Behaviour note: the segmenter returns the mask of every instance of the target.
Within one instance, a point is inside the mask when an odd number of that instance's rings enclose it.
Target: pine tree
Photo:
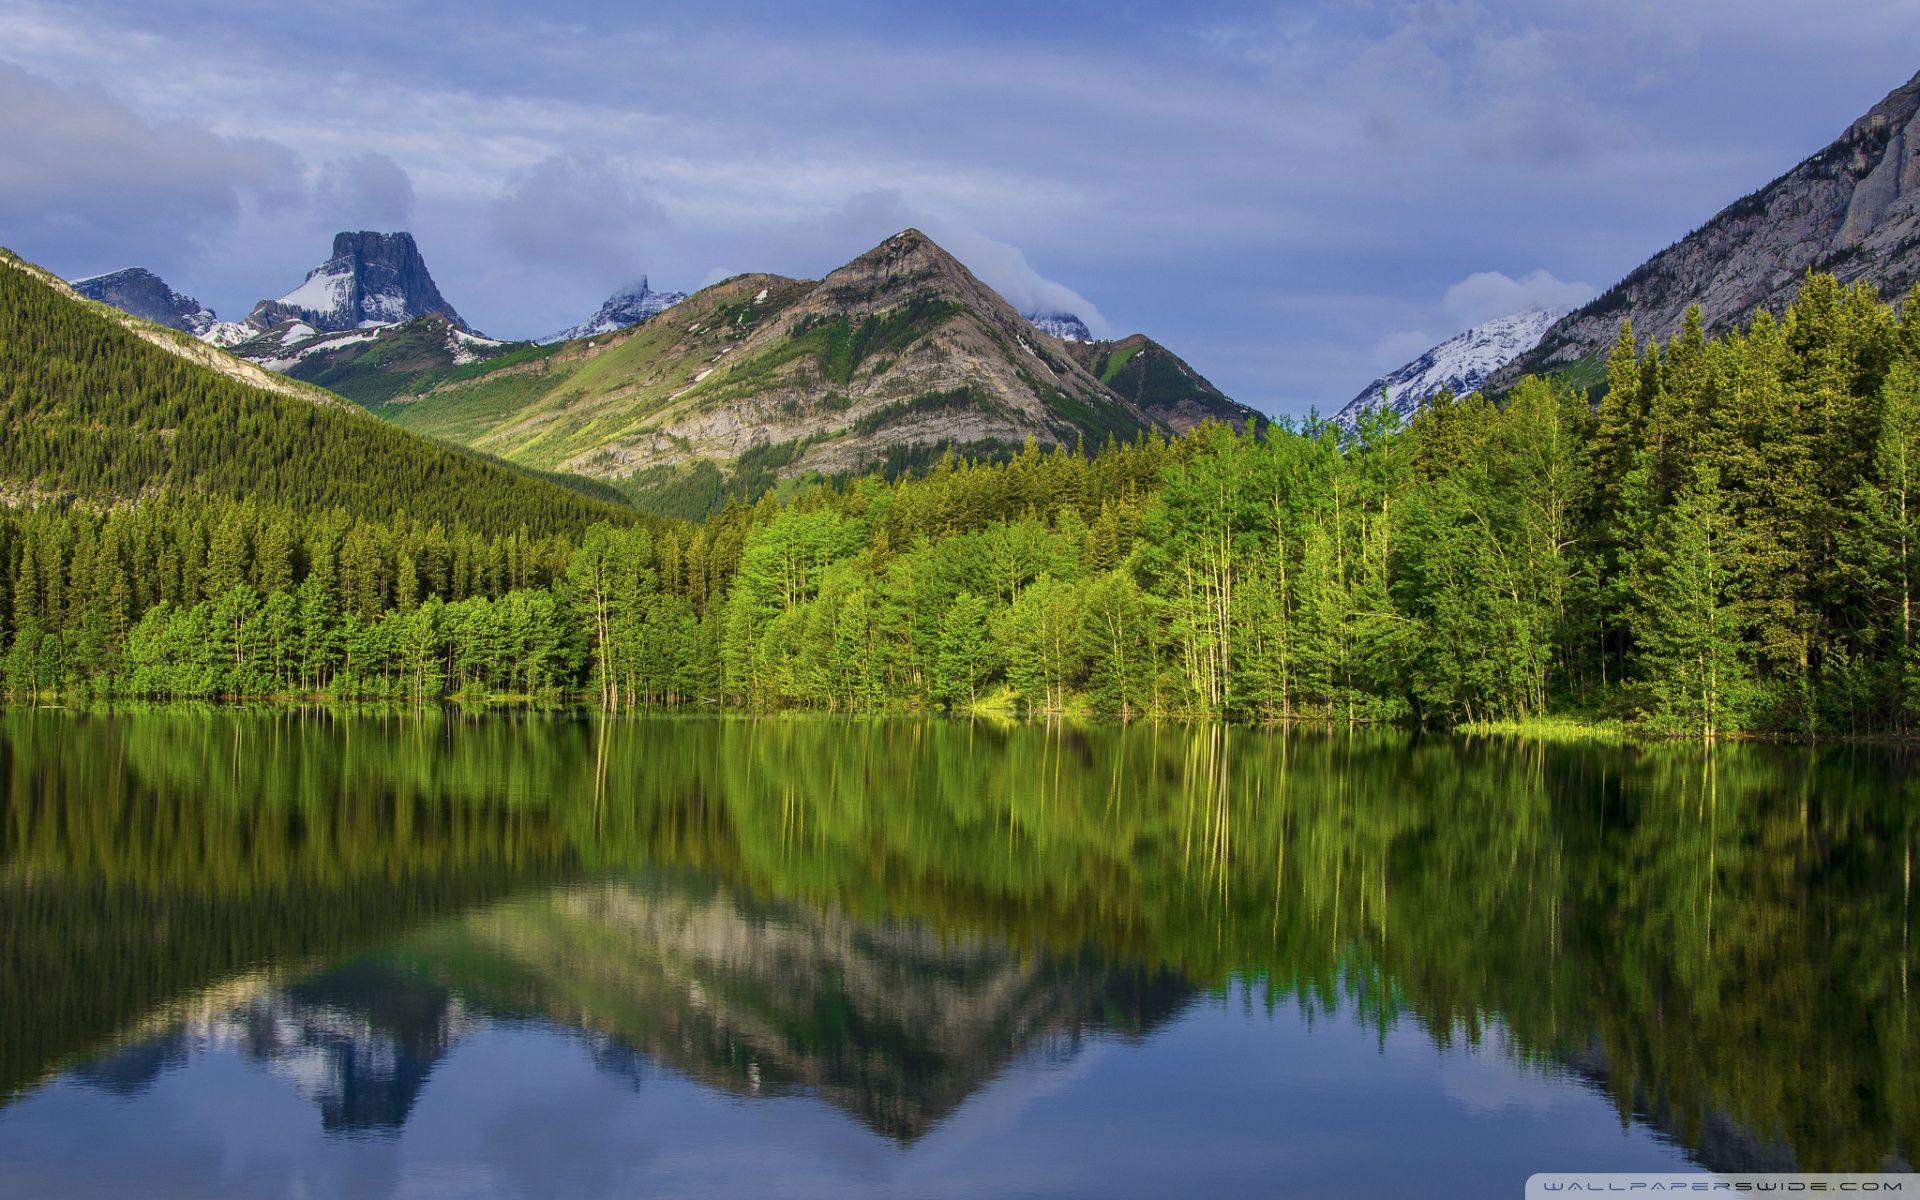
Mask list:
[[[1650,715],[1661,727],[1710,739],[1738,727],[1748,696],[1750,677],[1739,607],[1738,569],[1743,547],[1714,471],[1704,467],[1657,524],[1641,604],[1638,669],[1652,703]]]
[[[994,650],[988,627],[989,605],[983,597],[963,592],[953,599],[941,624],[932,673],[932,693],[950,708],[970,707],[977,701],[979,689],[993,671],[995,664]]]

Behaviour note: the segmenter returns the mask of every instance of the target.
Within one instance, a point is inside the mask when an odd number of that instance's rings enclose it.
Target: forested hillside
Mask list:
[[[554,482],[392,428],[344,404],[327,404],[255,387],[153,345],[100,308],[59,291],[11,256],[0,252],[0,497],[13,501],[109,505],[164,494],[248,497],[301,510],[340,508],[358,517],[386,519],[400,514],[486,532],[580,530],[596,520],[621,519],[624,508]]]
[[[726,509],[705,524],[595,525],[576,541],[450,540],[410,518],[359,524],[267,504],[19,512],[0,520],[9,689],[169,696],[586,693],[610,708],[671,701],[849,709],[976,708],[1356,722],[1517,720],[1564,712],[1626,718],[1653,730],[1708,736],[1739,730],[1830,734],[1908,730],[1920,712],[1920,660],[1913,625],[1920,547],[1920,295],[1899,311],[1817,276],[1784,315],[1710,341],[1696,319],[1666,345],[1639,347],[1623,330],[1600,404],[1549,381],[1523,380],[1504,405],[1442,396],[1403,428],[1377,414],[1348,434],[1326,424],[1242,434],[1215,424],[1176,440],[1150,434],[1087,456],[1032,446],[1006,463],[943,459],[919,480],[864,478]]]

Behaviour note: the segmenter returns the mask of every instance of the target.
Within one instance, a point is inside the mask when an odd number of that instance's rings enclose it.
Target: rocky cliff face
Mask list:
[[[1764,188],[1724,209],[1704,226],[1643,264],[1602,296],[1551,326],[1536,349],[1497,374],[1495,385],[1507,385],[1522,372],[1548,370],[1604,355],[1625,318],[1631,318],[1637,335],[1665,338],[1680,330],[1688,306],[1698,303],[1710,333],[1744,321],[1758,307],[1777,311],[1790,301],[1807,271],[1831,272],[1844,283],[1865,279],[1893,298],[1920,280],[1920,75],[1916,75],[1847,129],[1837,140]]]
[[[431,313],[441,315],[458,328],[471,331],[438,290],[411,234],[359,231],[336,234],[329,260],[309,272],[301,285],[278,299],[261,301],[249,315],[246,323],[261,332],[287,322],[302,322],[318,332],[335,332],[369,326],[393,324]]]
[[[198,335],[206,334],[218,322],[215,314],[192,297],[174,291],[158,276],[144,268],[135,267],[73,281],[71,287],[81,296],[110,305],[130,314],[167,327]]]

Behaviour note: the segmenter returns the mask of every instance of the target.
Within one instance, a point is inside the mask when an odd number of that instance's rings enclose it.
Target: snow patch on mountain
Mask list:
[[[639,324],[688,298],[686,293],[673,291],[657,292],[651,290],[647,278],[643,276],[637,284],[615,291],[592,316],[574,326],[539,339],[540,344],[548,344],[609,333]]]
[[[259,330],[243,322],[217,321],[203,330],[195,331],[196,336],[214,346],[225,349],[233,347],[259,336]]]
[[[1090,342],[1094,340],[1091,331],[1081,318],[1074,313],[1061,311],[1034,311],[1021,314],[1027,321],[1042,332],[1067,342]]]
[[[1384,404],[1404,419],[1410,418],[1423,402],[1445,389],[1462,396],[1472,393],[1502,367],[1538,345],[1548,328],[1566,313],[1566,309],[1535,308],[1479,324],[1443,342],[1407,364],[1373,381],[1338,412],[1334,423],[1352,430],[1362,415]]]
[[[348,319],[352,299],[353,275],[350,263],[331,261],[310,272],[302,284],[279,298],[277,303],[299,310],[338,320]]]
[[[456,365],[466,365],[488,356],[486,352],[503,345],[503,341],[482,336],[449,325],[447,345],[453,361]]]
[[[379,328],[372,328],[341,333],[319,334],[310,326],[296,322],[284,331],[278,339],[283,352],[256,360],[269,370],[284,373],[301,360],[315,353],[337,350],[352,345],[372,342],[378,337]]]

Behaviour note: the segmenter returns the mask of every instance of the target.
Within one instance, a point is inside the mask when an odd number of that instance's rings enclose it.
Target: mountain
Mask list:
[[[1069,344],[1069,351],[1112,392],[1146,411],[1175,432],[1184,432],[1208,419],[1241,428],[1266,424],[1261,413],[1233,401],[1171,351],[1144,335],[1135,334],[1111,342],[1079,339]]]
[[[183,334],[83,298],[49,272],[0,250],[0,429],[0,502],[57,501],[101,505],[168,492],[213,494],[383,518],[402,512],[484,532],[577,530],[597,519],[624,519],[630,511],[544,478],[395,429],[321,389],[272,374]]]
[[[643,276],[636,285],[616,291],[586,320],[567,329],[537,340],[544,344],[600,335],[637,325],[688,298],[684,292],[656,292],[651,290],[647,279]]]
[[[370,326],[392,324],[430,313],[441,315],[458,328],[472,332],[438,290],[410,233],[361,231],[336,233],[330,258],[309,272],[301,285],[277,299],[261,301],[248,316],[246,324],[262,332],[287,322],[301,322],[320,332],[337,332]]]
[[[1838,139],[1758,191],[1730,205],[1697,230],[1637,268],[1600,297],[1549,327],[1536,349],[1497,373],[1494,383],[1503,387],[1522,373],[1555,370],[1598,361],[1617,337],[1622,320],[1631,318],[1637,336],[1665,338],[1680,330],[1688,306],[1699,304],[1709,334],[1744,321],[1756,309],[1782,310],[1809,271],[1834,274],[1843,284],[1865,279],[1891,299],[1920,281],[1920,73],[1852,124]]]
[[[134,267],[73,281],[71,286],[80,296],[109,305],[153,323],[197,335],[206,334],[217,322],[216,315],[192,297],[174,291],[158,276],[143,268]]]
[[[1034,311],[1022,314],[1026,320],[1042,332],[1066,342],[1092,342],[1094,338],[1087,326],[1075,313],[1055,311]]]
[[[1333,421],[1351,430],[1362,414],[1383,404],[1404,418],[1411,417],[1421,404],[1444,389],[1462,397],[1479,389],[1497,370],[1537,346],[1546,330],[1564,314],[1564,310],[1533,309],[1480,324],[1435,346],[1416,359],[1375,380],[1339,410]]]
[[[805,472],[838,473],[929,462],[948,446],[981,455],[1013,451],[1029,437],[1044,445],[1072,445],[1183,427],[1203,414],[1242,422],[1255,414],[1229,401],[1172,354],[1148,342],[1068,343],[1043,333],[924,234],[908,229],[816,282],[755,273],[723,281],[672,306],[671,315],[602,337],[503,351],[496,360],[394,392],[374,409],[399,424],[527,465],[617,481],[639,496],[700,489],[711,504]],[[328,385],[362,397],[388,386],[351,382],[344,371]],[[304,377],[323,378],[318,363]]]

